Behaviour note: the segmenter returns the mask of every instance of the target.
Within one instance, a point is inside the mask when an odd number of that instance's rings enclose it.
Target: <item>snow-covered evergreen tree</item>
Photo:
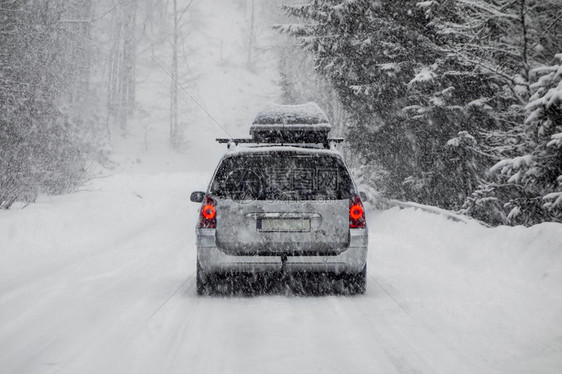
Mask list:
[[[289,14],[305,19],[305,23],[282,26],[281,30],[298,38],[304,47],[315,55],[317,71],[330,78],[350,116],[349,143],[362,156],[364,173],[376,173],[385,177],[373,176],[365,180],[377,180],[378,189],[385,188],[391,197],[403,198],[450,208],[458,208],[471,189],[481,168],[475,160],[483,157],[469,148],[458,149],[464,142],[450,140],[462,134],[476,133],[473,116],[486,116],[486,101],[478,102],[483,91],[491,92],[494,81],[487,73],[474,72],[472,67],[461,62],[445,48],[451,38],[443,35],[431,23],[436,17],[435,13],[447,8],[431,9],[430,4],[421,4],[415,1],[314,1],[307,5],[285,7]]]
[[[515,157],[502,159],[491,168],[493,180],[480,186],[468,200],[465,209],[474,216],[484,218],[495,223],[531,225],[545,221],[553,221],[562,222],[562,53],[555,56],[556,62],[552,65],[538,67],[530,70],[531,83],[530,88],[532,95],[526,107],[526,120],[513,131],[517,134],[516,141],[509,145]]]
[[[562,3],[555,0],[540,1],[528,0],[462,1],[458,0],[424,1],[313,0],[309,4],[285,7],[287,13],[300,19],[302,23],[282,26],[280,30],[297,38],[303,47],[314,55],[317,71],[330,79],[350,117],[349,137],[361,156],[365,173],[377,172],[385,175],[385,183],[390,197],[397,197],[457,210],[464,204],[464,211],[494,223],[509,221],[495,217],[502,212],[497,207],[486,214],[475,214],[472,203],[486,197],[482,192],[491,188],[488,171],[501,160],[514,158],[530,146],[526,134],[528,103],[535,90],[532,80],[535,69],[553,58],[558,48],[562,47],[559,36],[562,29]],[[548,195],[549,202],[555,195]]]
[[[492,2],[456,2],[464,17],[461,23],[440,23],[440,32],[457,35],[459,42],[451,48],[460,59],[480,70],[489,72],[499,83],[494,95],[510,105],[494,105],[492,113],[498,126],[482,129],[477,148],[496,160],[487,177],[480,180],[480,185],[466,201],[462,211],[494,224],[529,224],[560,219],[554,202],[550,205],[542,201],[543,196],[553,191],[557,185],[555,174],[559,168],[555,149],[546,146],[551,140],[549,131],[555,131],[558,110],[554,104],[547,109],[540,106],[542,95],[546,95],[545,86],[557,84],[555,76],[543,72],[557,70],[556,66],[549,66],[562,48],[562,43],[559,36],[562,32],[562,3],[555,1],[504,0]],[[549,113],[549,121],[539,116],[537,111]]]

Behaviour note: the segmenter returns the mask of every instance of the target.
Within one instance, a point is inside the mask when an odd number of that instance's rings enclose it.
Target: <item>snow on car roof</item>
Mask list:
[[[295,105],[288,105],[270,104],[260,111],[254,120],[250,128],[250,134],[253,139],[261,143],[326,143],[328,134],[331,130],[331,126],[328,122],[327,117],[317,104],[313,102]]]
[[[330,125],[326,116],[319,106],[313,102],[295,105],[289,105],[269,104],[259,112],[253,122],[254,125],[316,125],[321,124],[329,127]]]

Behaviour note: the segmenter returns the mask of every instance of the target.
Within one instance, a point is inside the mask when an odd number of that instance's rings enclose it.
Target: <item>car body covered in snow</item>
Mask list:
[[[199,294],[212,292],[219,277],[226,274],[246,273],[313,274],[329,275],[344,283],[344,288],[354,293],[361,293],[365,291],[368,236],[363,206],[357,189],[340,153],[332,149],[325,149],[326,126],[310,126],[315,129],[312,137],[307,135],[306,123],[298,123],[289,131],[283,126],[255,126],[264,115],[262,111],[251,128],[253,146],[237,146],[227,152],[220,160],[207,190],[194,192],[191,201],[201,202],[200,216],[196,227],[197,241],[197,289]],[[302,111],[302,106],[279,106],[278,111],[292,113]],[[300,113],[300,122],[319,122],[305,117]],[[298,129],[297,139],[290,131]],[[280,122],[281,114],[275,121]]]

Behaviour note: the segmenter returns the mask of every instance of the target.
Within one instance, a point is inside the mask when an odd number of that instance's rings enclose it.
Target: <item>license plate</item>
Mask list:
[[[257,223],[257,227],[258,231],[267,232],[305,232],[310,231],[310,219],[294,219],[268,218],[266,219],[258,219]]]

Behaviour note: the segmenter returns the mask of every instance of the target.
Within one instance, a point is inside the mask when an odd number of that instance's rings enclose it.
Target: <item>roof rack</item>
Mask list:
[[[235,143],[233,144],[246,143],[255,143],[255,141],[253,139],[249,138],[216,138],[216,141],[221,144],[228,144]]]
[[[226,144],[229,149],[234,146],[236,146],[239,144],[252,144],[257,147],[280,146],[291,146],[307,148],[316,148],[321,147],[325,149],[332,149],[335,145],[343,142],[345,138],[325,138],[325,141],[317,142],[297,142],[287,141],[285,142],[281,141],[273,142],[269,141],[265,142],[261,141],[257,141],[252,138],[216,138],[216,141],[221,144]]]

